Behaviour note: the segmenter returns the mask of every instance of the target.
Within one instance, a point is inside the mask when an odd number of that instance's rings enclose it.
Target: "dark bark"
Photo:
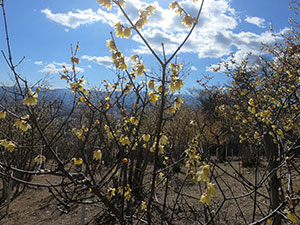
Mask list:
[[[264,134],[264,145],[266,153],[267,158],[268,156],[269,164],[269,172],[271,173],[270,178],[270,188],[269,192],[270,198],[270,205],[272,210],[275,210],[280,204],[280,181],[277,175],[277,166],[278,168],[277,154],[278,152],[277,145],[274,144],[272,136],[268,134]],[[282,223],[282,219],[283,219],[282,215],[278,213],[274,215],[273,220],[273,225],[281,225]]]

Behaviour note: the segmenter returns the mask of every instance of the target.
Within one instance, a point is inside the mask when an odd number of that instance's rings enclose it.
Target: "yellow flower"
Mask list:
[[[256,114],[256,110],[255,107],[250,107],[249,105],[248,110],[249,111],[253,114]]]
[[[168,113],[172,115],[173,114],[177,111],[176,110],[173,106],[169,108],[168,109]]]
[[[109,139],[112,140],[114,139],[114,137],[113,133],[109,131],[107,134]]]
[[[162,92],[162,85],[158,85],[160,86],[157,86],[156,91],[158,92]]]
[[[278,135],[283,135],[283,131],[280,129],[278,129],[277,132]]]
[[[180,6],[177,1],[171,1],[169,5],[169,8],[176,11],[175,12],[175,13],[180,16],[181,15],[185,12],[184,11]]]
[[[216,195],[216,191],[213,184],[211,183],[207,183],[207,190],[206,191],[209,196],[215,196]]]
[[[251,97],[248,102],[248,104],[252,106],[253,107],[255,107],[255,104],[253,99]]]
[[[293,213],[291,211],[285,210],[283,211],[287,214],[287,218],[292,222],[295,223],[295,224],[300,222],[299,218]]]
[[[175,109],[179,109],[183,101],[182,102],[182,98],[176,97],[175,100],[174,107]]]
[[[20,118],[22,119],[17,119],[15,123],[14,122],[14,126],[18,128],[19,129],[20,129],[24,132],[25,132],[29,129],[31,129],[31,126],[27,123],[28,122],[24,120],[25,117]]]
[[[158,154],[160,154],[160,155],[164,153],[164,146],[160,144],[159,143],[158,150]]]
[[[240,106],[238,105],[234,105],[234,109],[235,107],[238,111],[240,108]]]
[[[195,20],[191,15],[187,14],[185,14],[185,15],[182,20],[183,21],[181,21],[184,26],[185,24],[185,26],[190,28],[190,26],[191,28]]]
[[[202,170],[200,174],[200,179],[205,181],[208,182],[209,182],[209,176],[210,166],[207,164],[204,165],[200,167]]]
[[[24,104],[28,106],[33,106],[37,104],[37,97],[25,97],[24,100]]]
[[[130,27],[126,27],[123,32],[123,37],[128,38],[131,36],[132,32]]]
[[[138,76],[140,76],[144,73],[145,69],[145,65],[141,63],[137,63],[135,66],[136,71]]]
[[[10,152],[12,152],[15,148],[15,144],[13,142],[9,141],[8,142],[5,138],[4,140],[0,140],[0,144],[6,149]]]
[[[79,129],[73,128],[72,131],[77,138],[82,141],[86,140],[85,139],[84,134],[82,129]]]
[[[145,201],[142,201],[141,205],[141,209],[144,211],[147,211],[147,205]]]
[[[112,9],[112,5],[111,0],[97,0],[97,2],[101,5],[103,5],[103,7],[109,9],[107,10],[111,10]]]
[[[138,56],[135,54],[133,55],[131,55],[130,58],[131,61],[136,62],[138,60]]]
[[[37,104],[37,100],[38,96],[36,92],[35,94],[30,88],[28,91],[28,97],[25,97],[23,101],[24,104],[28,106],[33,106]]]
[[[132,83],[127,83],[125,87],[124,92],[125,94],[129,94],[131,89],[132,89],[133,85]]]
[[[93,159],[96,159],[94,160],[100,161],[102,158],[102,154],[101,150],[95,150],[93,154]]]
[[[123,0],[119,0],[118,3],[120,6],[124,8],[125,6],[125,1]]]
[[[81,165],[83,163],[83,159],[81,158],[72,158],[73,164],[74,165]]]
[[[123,35],[123,31],[122,26],[120,22],[119,22],[114,25],[117,38],[118,37],[122,37]]]
[[[159,144],[166,145],[168,143],[168,139],[167,136],[163,135],[162,135],[159,141]]]
[[[89,130],[86,126],[82,125],[82,129],[84,132],[88,132],[88,130]]]
[[[150,92],[149,95],[149,100],[152,102],[156,102],[158,100],[159,96],[153,92]]]
[[[139,123],[138,119],[134,118],[136,117],[131,117],[129,120],[131,124],[136,125],[138,125],[138,121]]]
[[[176,1],[171,1],[169,5],[170,10],[171,9],[175,9],[178,8],[178,2]]]
[[[196,125],[196,121],[195,120],[191,120],[190,123],[190,125],[195,126]]]
[[[145,28],[144,27],[147,23],[147,17],[142,17],[138,19],[135,25],[138,30]]]
[[[176,78],[175,80],[174,78],[170,85],[170,87],[169,87],[172,92],[177,91],[175,90],[180,90],[184,85],[184,81],[180,79]]]
[[[148,84],[149,89],[154,90],[155,86],[155,81],[154,80],[150,80],[149,79]]]
[[[109,49],[109,51],[114,52],[112,51],[117,51],[116,45],[115,44],[113,40],[111,39],[106,41],[107,46]]]
[[[208,195],[205,193],[203,193],[200,199],[200,203],[201,202],[204,204],[209,205],[210,203],[210,199],[209,195]]]
[[[0,111],[0,119],[5,119],[6,117],[6,112],[4,111]]]
[[[115,193],[116,189],[114,188],[108,188],[107,193],[109,199],[111,199],[114,195],[115,197]]]
[[[37,164],[41,164],[43,161],[43,164],[46,160],[46,157],[43,155],[39,155],[35,157],[34,160]]]
[[[130,143],[130,141],[128,137],[127,136],[123,136],[123,134],[120,138],[120,142],[123,146],[131,144]]]
[[[149,141],[151,136],[148,134],[143,134],[142,137],[145,142],[148,142]]]
[[[122,195],[123,195],[124,192],[123,187],[118,187],[118,193]]]
[[[125,200],[129,201],[131,197],[130,193],[132,193],[130,191],[126,191],[124,195]]]

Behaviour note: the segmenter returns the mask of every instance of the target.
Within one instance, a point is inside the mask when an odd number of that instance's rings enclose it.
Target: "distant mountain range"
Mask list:
[[[70,105],[73,103],[74,95],[71,89],[63,88],[60,88],[56,89],[41,89],[41,91],[39,95],[39,97],[47,95],[47,100],[52,101],[56,100],[57,101],[63,101],[65,106]],[[179,96],[184,98],[184,103],[190,105],[200,104],[196,97],[190,94],[183,94]],[[6,94],[11,96],[14,92],[14,87],[6,87],[2,86],[1,88],[0,86],[0,99]],[[133,104],[135,101],[135,96],[133,93],[129,93],[126,98],[125,103],[126,104]],[[96,97],[96,95],[101,96],[107,96],[107,92],[102,91],[98,91],[93,93],[94,97]],[[117,96],[121,92],[116,92],[114,96],[111,97],[112,101],[116,95]],[[141,95],[144,96],[143,92]],[[35,91],[34,88],[33,91]],[[16,97],[19,98],[21,97]]]

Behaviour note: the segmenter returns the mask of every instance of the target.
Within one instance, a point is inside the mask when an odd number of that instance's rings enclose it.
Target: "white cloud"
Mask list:
[[[261,28],[265,28],[266,27],[264,23],[265,23],[265,19],[264,18],[254,17],[246,17],[245,21],[251,24],[253,24]]]
[[[88,24],[92,24],[102,20],[104,22],[107,20],[102,16],[105,16],[92,11],[92,9],[82,10],[78,9],[74,12],[69,11],[68,13],[52,13],[52,11],[48,9],[41,10],[41,12],[45,14],[47,18],[51,20],[64,26],[69,27],[74,29],[81,25]]]
[[[192,67],[190,69],[194,71],[195,71],[199,70],[194,66],[190,66]]]
[[[64,63],[53,62],[46,65],[43,69],[39,70],[39,72],[47,74],[58,74],[63,73],[63,72],[65,69],[62,67],[65,66],[67,70],[71,71],[72,69],[72,65]],[[84,69],[80,67],[76,67],[76,71],[79,73],[85,72],[84,71]]]
[[[111,69],[113,68],[113,64],[111,58],[108,56],[102,56],[104,57],[96,56],[91,56],[85,55],[80,58],[90,61],[91,62],[93,62],[99,65],[105,66],[106,68]]]
[[[43,62],[41,61],[35,61],[34,64],[37,65],[43,65]]]
[[[243,31],[236,29],[242,21],[236,14],[235,9],[230,6],[231,0],[205,0],[198,24],[188,41],[181,50],[181,52],[197,54],[199,58],[227,58],[232,52],[237,51],[236,55],[241,58],[251,51],[254,55],[261,53],[261,43],[271,44],[275,42],[275,38],[269,31],[265,31],[258,33]],[[172,54],[185,38],[189,30],[181,24],[181,17],[179,17],[171,10],[167,8],[163,8],[159,5],[159,1],[154,1],[154,5],[156,9],[154,13],[150,18],[147,27],[140,31],[147,41],[158,54],[162,54],[162,43],[164,43],[166,54]],[[109,12],[99,8],[96,12],[91,9],[70,11],[66,13],[60,13],[54,14],[48,9],[42,10],[47,18],[60,24],[74,29],[81,25],[95,23],[99,21],[105,24],[112,26],[119,20],[123,23],[127,23],[119,10],[115,7]],[[137,20],[138,9],[146,6],[148,4],[140,0],[127,0],[125,10],[133,23]],[[191,0],[183,0],[179,2],[185,9],[189,13],[195,17],[201,2],[195,3]],[[82,58],[107,67],[111,68],[111,62],[108,56],[101,57],[93,56],[83,56]],[[139,36],[135,32],[131,39],[139,45],[133,51],[139,54],[148,54],[150,53]],[[245,21],[256,25],[263,28],[265,19],[256,17],[247,17]]]
[[[194,66],[192,66],[189,68],[193,71],[197,71],[197,68]]]

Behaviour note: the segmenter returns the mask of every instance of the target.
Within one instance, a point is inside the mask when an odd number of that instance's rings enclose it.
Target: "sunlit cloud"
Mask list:
[[[253,24],[257,26],[258,27],[263,28],[267,27],[265,25],[265,20],[264,18],[254,17],[247,17],[246,16],[245,21],[251,24]]]
[[[63,62],[63,63],[54,62],[46,65],[43,69],[39,70],[39,72],[46,74],[51,74],[51,75],[63,73],[65,69],[69,70],[70,71],[72,70],[72,66],[71,64],[67,64]],[[80,67],[76,67],[76,72],[80,73],[84,72],[84,69]],[[62,67],[64,66],[65,68]]]
[[[85,55],[81,57],[82,59],[87,60],[91,62],[95,63],[99,65],[104,66],[109,69],[112,69],[113,68],[113,64],[111,58],[108,56],[102,56],[104,57],[98,56],[91,56]]]
[[[229,56],[234,52],[239,58],[245,56],[249,52],[255,55],[261,53],[261,43],[271,44],[275,42],[275,37],[267,30],[257,33],[252,32],[245,30],[237,29],[242,21],[237,15],[235,10],[230,4],[231,0],[206,0],[196,28],[187,42],[180,51],[182,53],[190,53],[195,54],[200,58],[225,58]],[[156,9],[154,13],[150,18],[147,26],[140,32],[158,55],[163,51],[162,44],[163,42],[165,53],[168,55],[174,52],[186,37],[189,30],[181,24],[181,17],[177,16],[170,8],[163,8],[157,1],[153,3]],[[100,22],[113,27],[116,22],[121,21],[124,25],[128,24],[121,12],[116,6],[110,11],[100,8],[95,11],[91,9],[82,10],[78,9],[64,13],[54,13],[49,9],[42,10],[48,19],[67,27],[75,29],[82,25]],[[147,3],[140,0],[127,0],[125,10],[132,22],[135,23],[140,8],[146,7]],[[133,33],[131,39],[139,45],[131,51],[138,54],[149,54],[151,53],[137,33]],[[196,16],[198,10],[201,2],[200,0],[196,3],[192,0],[184,0],[179,2],[191,16]],[[108,56],[84,56],[82,58],[106,67],[111,68],[111,62]],[[244,20],[259,27],[264,28],[265,19],[257,17],[248,17]]]
[[[37,65],[43,65],[43,62],[41,61],[35,61],[34,64]]]

